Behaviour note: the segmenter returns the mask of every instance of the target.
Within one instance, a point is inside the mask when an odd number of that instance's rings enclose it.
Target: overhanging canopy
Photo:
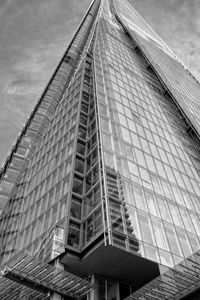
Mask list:
[[[22,253],[19,253],[1,267],[0,284],[0,300],[8,300],[21,299],[23,295],[30,295],[32,300],[41,299],[49,299],[49,293],[54,292],[64,296],[68,296],[70,300],[71,299],[79,299],[91,289],[92,285],[88,281],[81,278],[42,261],[37,258],[33,257],[27,255]]]
[[[172,269],[168,269],[167,271],[150,282],[141,288],[125,299],[126,300],[151,300],[153,299],[158,300],[162,300],[166,299],[171,300],[177,300],[182,299],[186,296],[192,293],[198,289],[200,289],[200,250],[181,262]]]

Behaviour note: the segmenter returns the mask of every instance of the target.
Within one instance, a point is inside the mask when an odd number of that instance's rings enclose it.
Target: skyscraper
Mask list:
[[[174,54],[126,0],[97,0],[92,2],[55,72],[19,136],[1,170],[0,199],[1,216],[0,223],[0,252],[2,276],[0,280],[0,299],[88,299],[92,300],[153,299],[180,299],[198,289],[200,226],[200,181],[199,138],[200,130],[199,107],[200,85]]]

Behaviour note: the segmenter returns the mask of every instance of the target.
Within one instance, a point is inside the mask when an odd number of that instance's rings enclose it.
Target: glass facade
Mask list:
[[[0,176],[0,198],[0,214],[2,206],[2,213],[0,216],[0,258],[6,261],[14,252],[26,247],[30,254],[37,252],[47,235],[51,233],[58,222],[62,229],[66,227],[66,218],[69,214],[71,202],[71,197],[72,179],[75,181],[73,174],[76,159],[75,155],[75,151],[79,146],[81,152],[82,143],[77,145],[78,136],[84,136],[85,132],[84,124],[86,119],[83,111],[87,108],[89,99],[88,88],[88,67],[85,56],[85,50],[89,47],[95,26],[94,24],[100,1],[93,1],[55,72],[52,77],[35,109],[18,139],[14,148],[1,171]],[[64,243],[66,235],[65,233],[63,240]]]
[[[149,65],[149,63],[132,39],[125,34],[122,26],[111,13],[114,9],[110,11],[108,1],[105,2],[99,28],[98,42],[95,51],[95,65],[98,103],[103,153],[104,166],[106,178],[109,218],[109,224],[111,231],[111,243],[130,251],[135,251],[139,240],[138,252],[143,256],[165,265],[172,266],[199,249],[199,202],[200,190],[199,185],[200,179],[196,163],[198,153],[192,150],[195,141],[188,132],[183,115],[170,95],[166,93],[166,88]],[[110,173],[116,182],[117,195],[112,196],[109,190]],[[118,220],[118,226],[112,222],[112,212],[121,216]]]
[[[181,63],[178,59],[166,45],[158,40],[158,36],[154,33],[150,33],[148,29],[149,27],[144,21],[130,5],[127,1],[117,1],[115,3],[118,17],[130,34],[140,47],[150,63],[155,69],[159,75],[159,77],[165,84],[176,100],[178,107],[183,110],[189,120],[196,131],[200,134],[199,103],[199,83]]]
[[[22,168],[19,178],[7,166],[3,175],[1,194],[9,198],[0,220],[0,230],[1,254],[4,263],[17,251],[25,251],[30,255],[37,255],[49,261],[61,256],[62,263],[77,275],[91,275],[99,290],[90,295],[91,300],[114,299],[123,299],[136,289],[137,275],[131,280],[132,272],[123,281],[119,271],[105,270],[104,275],[108,273],[108,278],[102,276],[98,265],[105,264],[106,255],[122,261],[127,257],[140,261],[141,265],[150,262],[162,272],[162,267],[173,267],[197,251],[200,246],[200,211],[199,114],[200,108],[198,102],[200,91],[199,85],[174,54],[130,5],[126,0],[101,0],[92,3],[76,35],[62,61],[69,73],[61,72],[58,85],[60,92],[55,89],[51,96],[52,86],[47,87],[49,103],[53,105],[39,142],[29,149],[31,154]],[[16,181],[10,195],[5,185],[8,170]],[[59,92],[59,100],[53,103],[53,100]],[[40,120],[40,116],[35,113],[35,121]],[[144,268],[142,276],[148,272]],[[11,158],[9,166],[14,164]]]

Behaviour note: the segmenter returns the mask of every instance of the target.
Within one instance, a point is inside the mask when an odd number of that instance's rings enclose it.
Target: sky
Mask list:
[[[31,110],[37,102],[39,97],[67,47],[91,0],[0,0],[0,165],[25,122]],[[185,64],[199,81],[200,79],[200,0],[129,0],[129,1]]]

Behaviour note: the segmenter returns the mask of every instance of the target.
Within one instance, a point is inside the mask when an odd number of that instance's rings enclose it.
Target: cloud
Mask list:
[[[14,95],[23,96],[27,95],[27,87],[28,89],[28,94],[33,94],[33,95],[37,93],[38,89],[36,85],[35,85],[33,80],[28,78],[26,79],[15,79],[9,83],[8,87],[7,88],[7,93],[11,95]]]
[[[200,81],[200,68],[198,67],[200,59],[200,51],[199,53],[200,45],[200,1],[198,0],[151,0],[129,0],[144,18],[163,39],[197,78]]]
[[[30,111],[38,99],[71,39],[73,34],[90,3],[92,0],[0,0],[0,7],[0,77],[0,158],[6,154],[6,150],[13,141]],[[129,0],[135,7],[139,11],[158,33],[186,64],[192,71],[194,75],[199,76],[200,72],[200,56],[199,52],[200,46],[200,19],[199,15],[200,7],[200,0]]]
[[[61,58],[74,32],[86,10],[91,0],[66,0],[0,0],[0,67],[1,71],[0,80],[0,160],[6,153],[15,139],[17,134],[24,123],[31,110],[34,106]]]

